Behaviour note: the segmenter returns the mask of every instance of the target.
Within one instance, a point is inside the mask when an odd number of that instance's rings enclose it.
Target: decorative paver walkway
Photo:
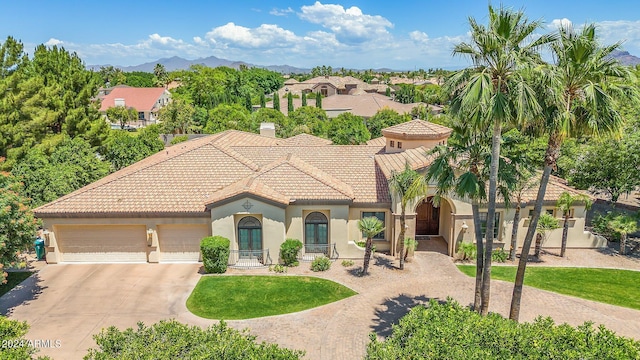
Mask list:
[[[58,349],[42,349],[40,355],[49,355],[56,359],[80,359],[94,343],[91,337],[103,327],[113,325],[123,328],[133,326],[139,319],[148,324],[173,317],[179,321],[207,327],[216,321],[200,318],[188,312],[185,303],[190,291],[200,277],[198,264],[111,264],[107,265],[50,265],[42,269],[38,277],[21,290],[26,300],[22,302],[16,291],[0,299],[0,312],[9,312],[11,318],[28,321],[32,326],[27,339],[62,339],[62,347]],[[370,333],[375,332],[381,337],[390,334],[392,325],[412,307],[433,298],[442,300],[451,297],[465,305],[472,303],[474,280],[458,271],[450,257],[436,252],[419,252],[403,271],[396,269],[397,262],[387,256],[376,254],[370,269],[370,275],[363,277],[356,276],[361,261],[348,268],[342,267],[339,259],[328,272],[320,273],[310,272],[308,262],[291,269],[287,275],[310,275],[334,280],[356,290],[359,294],[344,300],[321,307],[297,313],[242,321],[228,321],[229,325],[239,329],[248,328],[258,339],[305,351],[308,359],[361,359],[365,353]],[[619,334],[640,339],[640,311],[598,303],[526,287],[523,296],[521,321],[532,321],[537,315],[551,316],[559,323],[566,322],[575,326],[589,320],[603,324]],[[512,284],[493,280],[490,311],[507,315],[512,288]],[[229,275],[248,274],[269,274],[266,269],[258,270],[229,270]],[[632,268],[640,267],[640,262],[624,263]],[[569,257],[577,257],[578,252],[569,251]]]

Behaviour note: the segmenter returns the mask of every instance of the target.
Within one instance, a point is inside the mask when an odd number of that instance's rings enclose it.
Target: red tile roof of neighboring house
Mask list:
[[[115,87],[111,92],[102,99],[100,111],[105,111],[109,108],[115,106],[115,99],[121,98],[125,100],[125,107],[132,107],[141,112],[156,110],[158,99],[162,96],[166,89],[162,87],[156,88],[146,88],[124,87]]]
[[[416,119],[414,120],[392,126],[382,130],[382,134],[388,137],[408,139],[440,139],[449,136],[453,130],[447,127],[423,120]]]

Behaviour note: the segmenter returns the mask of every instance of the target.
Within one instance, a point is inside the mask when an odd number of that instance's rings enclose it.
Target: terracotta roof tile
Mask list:
[[[290,146],[322,146],[331,145],[333,141],[326,139],[322,138],[309,134],[304,133],[282,140],[279,144]]]
[[[389,137],[398,137],[406,139],[438,139],[447,137],[451,134],[453,130],[447,127],[426,121],[417,119],[382,129],[382,135]]]
[[[115,87],[111,92],[102,99],[100,111],[105,111],[109,108],[115,106],[115,99],[121,98],[125,100],[125,106],[134,108],[138,111],[151,111],[155,109],[158,100],[166,90],[164,87],[156,88],[146,88],[124,87]]]

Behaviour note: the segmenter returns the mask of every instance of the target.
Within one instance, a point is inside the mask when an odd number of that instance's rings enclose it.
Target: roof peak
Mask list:
[[[418,139],[439,139],[448,137],[452,133],[453,129],[421,119],[415,119],[413,120],[382,129],[381,131],[384,136],[388,138]]]

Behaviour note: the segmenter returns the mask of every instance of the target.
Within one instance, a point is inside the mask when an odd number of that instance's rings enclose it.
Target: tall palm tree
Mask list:
[[[399,253],[401,254],[400,259],[399,268],[404,270],[404,245],[406,218],[406,208],[409,203],[420,200],[426,196],[428,190],[428,186],[424,177],[410,167],[407,163],[403,172],[393,172],[388,182],[390,192],[393,198],[400,202],[401,207],[400,222],[400,231],[397,240],[400,246]]]
[[[532,40],[534,32],[541,26],[541,21],[529,21],[522,12],[503,8],[495,9],[489,5],[489,23],[485,26],[479,25],[473,17],[469,19],[471,30],[471,43],[460,43],[453,49],[453,54],[468,57],[473,63],[473,67],[462,71],[451,77],[448,87],[454,89],[454,96],[451,107],[452,113],[465,115],[480,128],[492,127],[492,159],[489,178],[486,249],[484,255],[484,261],[481,314],[487,314],[489,305],[490,289],[491,257],[492,253],[499,163],[500,145],[503,124],[521,119],[532,113],[538,112],[539,108],[532,89],[526,83],[520,71],[525,65],[541,61],[536,48],[553,40],[550,36],[543,36]]]
[[[637,219],[627,214],[617,214],[613,219],[608,225],[609,228],[620,235],[620,249],[619,253],[622,255],[626,255],[626,244],[627,234],[635,232],[638,228],[637,223]]]
[[[528,254],[535,233],[551,171],[555,168],[562,143],[567,137],[585,134],[601,135],[615,133],[619,131],[623,121],[616,109],[616,99],[623,96],[633,101],[638,101],[637,91],[624,83],[631,76],[629,71],[609,55],[619,47],[619,43],[609,46],[601,46],[597,41],[594,25],[586,25],[578,33],[571,27],[560,27],[558,39],[551,46],[554,64],[543,69],[537,78],[540,82],[539,87],[540,103],[543,111],[534,126],[548,135],[548,143],[544,161],[544,166],[533,214],[522,249],[522,254]],[[510,312],[510,319],[517,321],[519,316],[522,289],[528,256],[520,256],[514,287]]]
[[[385,230],[384,224],[378,218],[374,217],[367,217],[358,221],[358,226],[359,230],[363,233],[366,238],[366,242],[364,258],[363,263],[362,275],[366,275],[368,270],[370,260],[373,246],[372,239],[375,235]]]
[[[590,208],[592,204],[591,199],[587,195],[583,194],[572,195],[566,191],[561,194],[556,203],[556,207],[562,212],[564,220],[560,256],[564,258],[566,250],[568,234],[569,224],[569,220],[571,216],[571,209],[574,205],[575,202],[584,202],[586,209]]]

